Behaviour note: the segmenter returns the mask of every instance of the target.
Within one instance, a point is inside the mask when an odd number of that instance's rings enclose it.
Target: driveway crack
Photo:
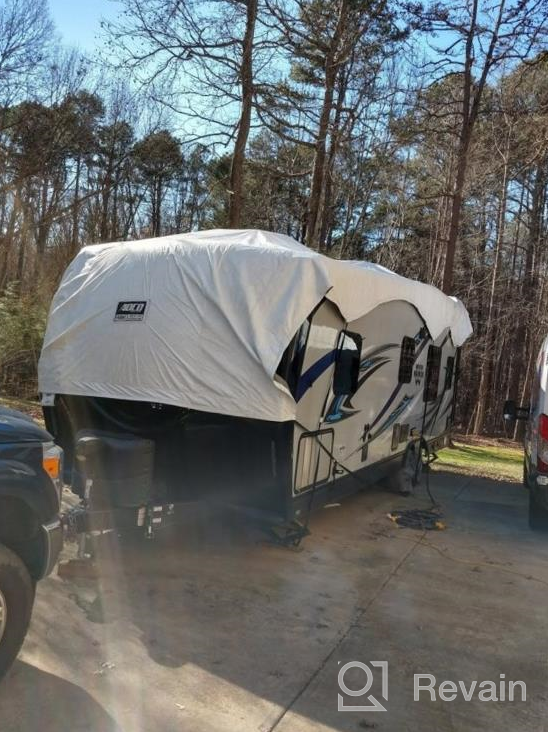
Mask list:
[[[417,547],[421,545],[426,535],[426,531],[423,531],[414,543],[413,542],[409,549],[387,575],[379,587],[366,604],[356,615],[339,638],[333,647],[323,660],[307,680],[300,688],[285,708],[280,713],[270,727],[264,728],[264,732],[274,732],[286,715],[295,705],[311,686],[315,680],[321,673],[353,629],[359,625],[373,604],[383,592],[390,582],[414,551]]]

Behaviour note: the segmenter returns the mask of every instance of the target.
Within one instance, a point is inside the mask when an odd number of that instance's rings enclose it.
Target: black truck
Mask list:
[[[0,679],[7,670],[19,652],[29,625],[34,599],[36,582],[49,574],[55,565],[62,545],[62,529],[59,513],[62,484],[62,450],[54,444],[51,435],[23,413],[0,406]]]

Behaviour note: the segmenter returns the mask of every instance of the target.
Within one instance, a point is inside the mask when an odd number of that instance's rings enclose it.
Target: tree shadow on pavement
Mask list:
[[[54,675],[18,660],[0,686],[0,727],[3,732],[87,732],[122,732],[114,721],[96,701],[81,688],[60,677]]]

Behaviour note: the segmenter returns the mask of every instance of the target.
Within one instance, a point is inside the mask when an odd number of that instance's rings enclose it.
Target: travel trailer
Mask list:
[[[365,262],[332,260],[283,235],[253,230],[213,230],[139,241],[96,245],[83,248],[67,269],[53,302],[39,365],[39,381],[47,426],[65,452],[65,478],[94,514],[122,515],[150,530],[169,506],[205,499],[243,507],[280,524],[302,521],[309,511],[389,476],[401,474],[422,445],[443,445],[453,419],[459,348],[472,332],[469,317],[462,303],[430,286],[399,276],[382,267]]]
[[[523,407],[517,407],[515,401],[509,400],[504,404],[504,418],[508,421],[513,421],[517,419],[526,421],[524,445],[524,485],[529,491],[529,526],[535,530],[548,530],[548,399],[547,392],[548,370],[548,336],[542,345],[537,358],[531,391],[531,401],[529,406]]]

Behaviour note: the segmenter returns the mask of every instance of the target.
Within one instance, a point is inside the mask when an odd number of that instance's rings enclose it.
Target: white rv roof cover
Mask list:
[[[286,388],[272,379],[284,351],[300,325],[324,296],[335,303],[349,323],[384,302],[403,299],[413,304],[422,315],[433,338],[449,327],[455,344],[460,346],[473,331],[464,304],[431,287],[367,262],[333,260],[303,246],[288,236],[257,230],[213,230],[138,241],[96,245],[83,248],[66,271],[52,304],[39,367],[40,392],[93,396],[165,403],[198,410],[280,422],[295,418],[296,404]],[[114,321],[118,304],[125,301],[148,301],[143,321]]]

